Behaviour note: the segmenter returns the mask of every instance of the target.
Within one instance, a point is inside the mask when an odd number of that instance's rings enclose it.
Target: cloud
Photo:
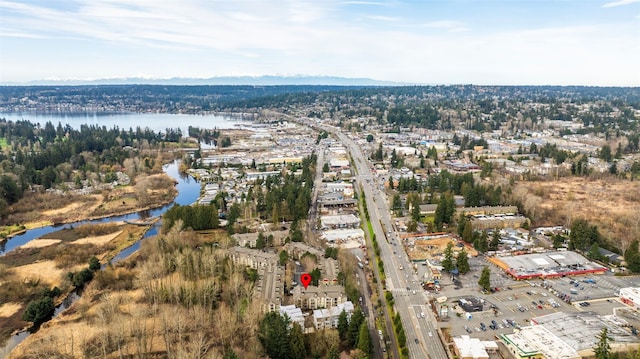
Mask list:
[[[0,35],[4,51],[0,53],[0,80],[41,79],[46,77],[75,78],[125,77],[143,73],[152,77],[205,77],[235,74],[262,74],[290,73],[364,77],[413,83],[558,84],[634,84],[639,79],[628,79],[639,60],[636,30],[630,23],[608,24],[595,21],[586,21],[575,26],[514,28],[483,26],[479,20],[465,18],[456,12],[436,18],[427,17],[426,8],[403,3],[392,11],[378,11],[358,5],[388,5],[374,1],[228,1],[193,0],[169,1],[140,0],[132,7],[129,0],[77,0],[72,7],[60,8],[53,2],[0,1]]]
[[[619,0],[617,1],[609,2],[602,5],[603,8],[608,8],[620,6],[628,5],[636,3],[640,3],[640,0]]]
[[[420,26],[425,28],[438,29],[445,30],[452,33],[457,33],[466,32],[470,30],[465,23],[459,21],[451,20],[437,20],[439,21],[434,21],[421,24]]]
[[[389,22],[398,22],[402,20],[402,18],[398,17],[387,16],[381,15],[364,15],[363,17],[367,19],[378,21]]]

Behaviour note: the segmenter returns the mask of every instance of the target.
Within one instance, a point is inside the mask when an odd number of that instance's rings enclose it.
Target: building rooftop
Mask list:
[[[531,277],[551,277],[565,275],[569,275],[586,274],[595,272],[606,271],[606,268],[596,263],[590,261],[578,253],[570,251],[553,251],[551,252],[538,253],[513,256],[508,256],[491,258],[491,261],[495,263],[504,269],[510,274],[516,277],[522,278]]]
[[[543,326],[536,325],[532,326],[523,327],[511,334],[504,334],[500,336],[505,342],[514,346],[521,352],[521,356],[532,356],[538,353],[543,355],[546,359],[576,359],[581,358],[577,351]]]
[[[472,338],[467,335],[463,335],[460,337],[454,337],[453,339],[457,349],[461,357],[466,358],[490,358],[485,348],[484,343],[477,338]]]
[[[574,349],[578,351],[587,350],[593,347],[603,327],[607,327],[609,335],[614,343],[638,343],[640,340],[635,336],[628,329],[622,326],[628,324],[623,319],[612,316],[601,316],[594,312],[586,311],[569,313],[558,312],[538,317],[532,318],[531,322],[543,327]]]

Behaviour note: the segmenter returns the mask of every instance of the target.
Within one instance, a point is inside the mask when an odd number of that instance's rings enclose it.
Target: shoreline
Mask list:
[[[85,221],[91,221],[109,218],[131,214],[139,212],[153,210],[167,205],[173,202],[178,195],[176,186],[179,182],[170,176],[169,176],[175,184],[173,188],[177,191],[172,198],[166,201],[156,204],[139,208],[129,211],[123,211],[102,216],[93,216],[72,220],[67,220],[56,223],[54,223],[48,220],[44,220],[36,222],[30,222],[37,224],[33,226],[24,225],[26,228],[8,235],[4,238],[0,239],[0,245],[8,243],[10,239],[28,232],[29,230],[41,228],[49,226],[62,226],[73,223]]]

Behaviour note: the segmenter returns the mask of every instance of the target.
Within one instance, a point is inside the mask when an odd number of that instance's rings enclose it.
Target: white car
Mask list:
[[[432,332],[428,332],[429,337],[433,337]]]

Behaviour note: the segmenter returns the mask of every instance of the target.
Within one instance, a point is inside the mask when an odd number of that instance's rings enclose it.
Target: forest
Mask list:
[[[155,173],[160,172],[162,164],[150,150],[182,141],[182,132],[178,129],[167,129],[164,133],[156,132],[138,127],[126,130],[115,127],[109,129],[104,126],[82,125],[78,130],[59,123],[56,127],[49,121],[43,126],[25,121],[8,121],[0,118],[0,138],[5,143],[0,154],[0,166],[2,173],[0,177],[0,220],[6,217],[10,206],[18,202],[25,193],[40,192],[68,183],[73,187],[79,188],[96,183],[109,183],[116,179],[115,171],[124,170],[133,177],[140,172]]]

